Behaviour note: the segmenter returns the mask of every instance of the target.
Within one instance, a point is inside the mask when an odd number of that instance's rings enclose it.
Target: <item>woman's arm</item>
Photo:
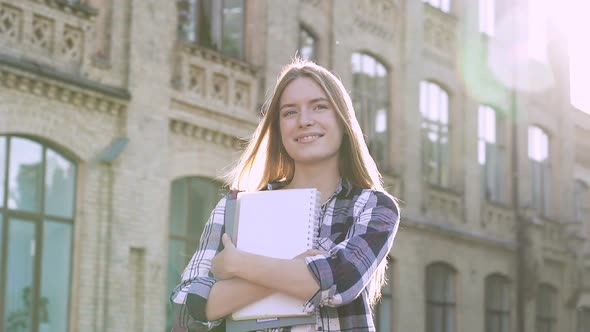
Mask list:
[[[250,279],[235,278],[217,281],[211,289],[206,306],[206,315],[208,320],[216,320],[232,313],[247,305],[265,297],[276,291],[283,291],[280,286],[268,288],[247,280],[269,279],[280,280],[281,276],[272,276],[272,270],[268,276],[259,276],[257,272],[264,270],[264,267],[260,266],[260,262],[252,261],[247,256],[252,254],[240,252],[248,255],[236,257],[240,269],[246,270],[245,275],[252,273],[257,275],[250,275]],[[306,269],[303,259],[308,256],[312,256],[320,254],[327,254],[327,252],[313,249],[305,252],[294,258],[293,261],[298,261],[295,265]],[[273,270],[282,268],[281,264],[276,265],[271,261],[261,264],[269,264],[274,266],[269,269]],[[223,243],[229,247],[233,246],[229,238],[225,238]],[[313,294],[301,297],[307,301]],[[249,269],[249,267],[255,266],[262,267],[262,269]],[[262,258],[264,262],[267,257],[259,256],[253,259]],[[223,259],[224,256],[215,259]],[[318,289],[316,284],[315,291]],[[296,296],[301,296],[294,294]]]
[[[306,300],[312,299],[314,305],[338,306],[351,302],[361,293],[372,279],[377,268],[391,249],[399,220],[399,210],[394,200],[385,193],[366,191],[360,199],[365,200],[364,206],[348,233],[349,237],[331,250],[331,254],[322,254],[310,255],[303,260],[299,259],[288,260],[266,257],[237,250],[227,235],[222,236],[224,248],[212,261],[212,273],[219,279],[239,278]]]
[[[207,320],[212,321],[222,318],[232,313],[245,306],[269,295],[273,292],[271,289],[258,285],[254,284],[243,279],[235,278],[216,282],[211,289],[208,300],[206,304],[206,314]]]
[[[222,238],[225,249],[212,260],[212,271],[217,278],[222,279],[238,278],[246,280],[252,283],[300,298],[304,300],[308,300],[319,291],[319,285],[308,268],[303,258],[307,256],[321,254],[319,250],[311,250],[293,259],[280,259],[263,256],[250,253],[236,249],[228,235],[224,234]]]

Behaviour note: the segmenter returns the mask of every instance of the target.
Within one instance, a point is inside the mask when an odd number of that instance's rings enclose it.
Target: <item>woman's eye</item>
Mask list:
[[[315,110],[319,110],[328,109],[328,106],[323,104],[320,104],[316,105],[312,108]]]
[[[283,117],[286,117],[294,114],[297,112],[294,110],[288,110],[283,113]]]

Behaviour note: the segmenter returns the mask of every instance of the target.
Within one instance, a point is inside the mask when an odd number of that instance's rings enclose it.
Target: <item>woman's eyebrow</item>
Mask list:
[[[308,103],[309,104],[320,102],[320,101],[329,102],[327,98],[323,97],[318,97],[320,98],[315,98],[310,100]],[[294,107],[298,106],[294,103],[286,103],[288,104],[284,104],[279,107],[279,111],[287,107]]]

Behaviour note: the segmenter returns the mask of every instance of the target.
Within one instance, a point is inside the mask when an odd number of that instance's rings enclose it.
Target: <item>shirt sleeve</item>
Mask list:
[[[329,256],[323,255],[310,256],[305,258],[307,266],[320,285],[320,289],[307,305],[336,307],[349,303],[356,299],[368,285],[381,262],[386,258],[392,246],[399,222],[399,209],[394,199],[386,193],[367,190],[358,198],[357,203],[366,201],[359,214],[355,213],[356,217],[344,241],[338,244],[331,250]],[[364,199],[362,195],[367,195]]]
[[[179,285],[173,290],[170,298],[172,307],[174,328],[179,328],[209,330],[221,324],[223,320],[206,321],[205,307],[211,288],[217,280],[210,271],[211,269],[211,261],[218,253],[222,248],[221,238],[224,224],[225,206],[228,197],[224,197],[218,203],[211,213],[202,233],[199,245],[196,251],[182,274],[181,281]]]

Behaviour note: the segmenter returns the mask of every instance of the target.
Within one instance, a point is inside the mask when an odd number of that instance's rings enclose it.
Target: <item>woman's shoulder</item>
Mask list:
[[[398,199],[388,192],[384,190],[381,190],[369,188],[358,188],[354,196],[356,196],[355,201],[359,201],[365,204],[369,204],[373,206],[378,206],[390,209],[394,211],[398,216],[400,211]]]

